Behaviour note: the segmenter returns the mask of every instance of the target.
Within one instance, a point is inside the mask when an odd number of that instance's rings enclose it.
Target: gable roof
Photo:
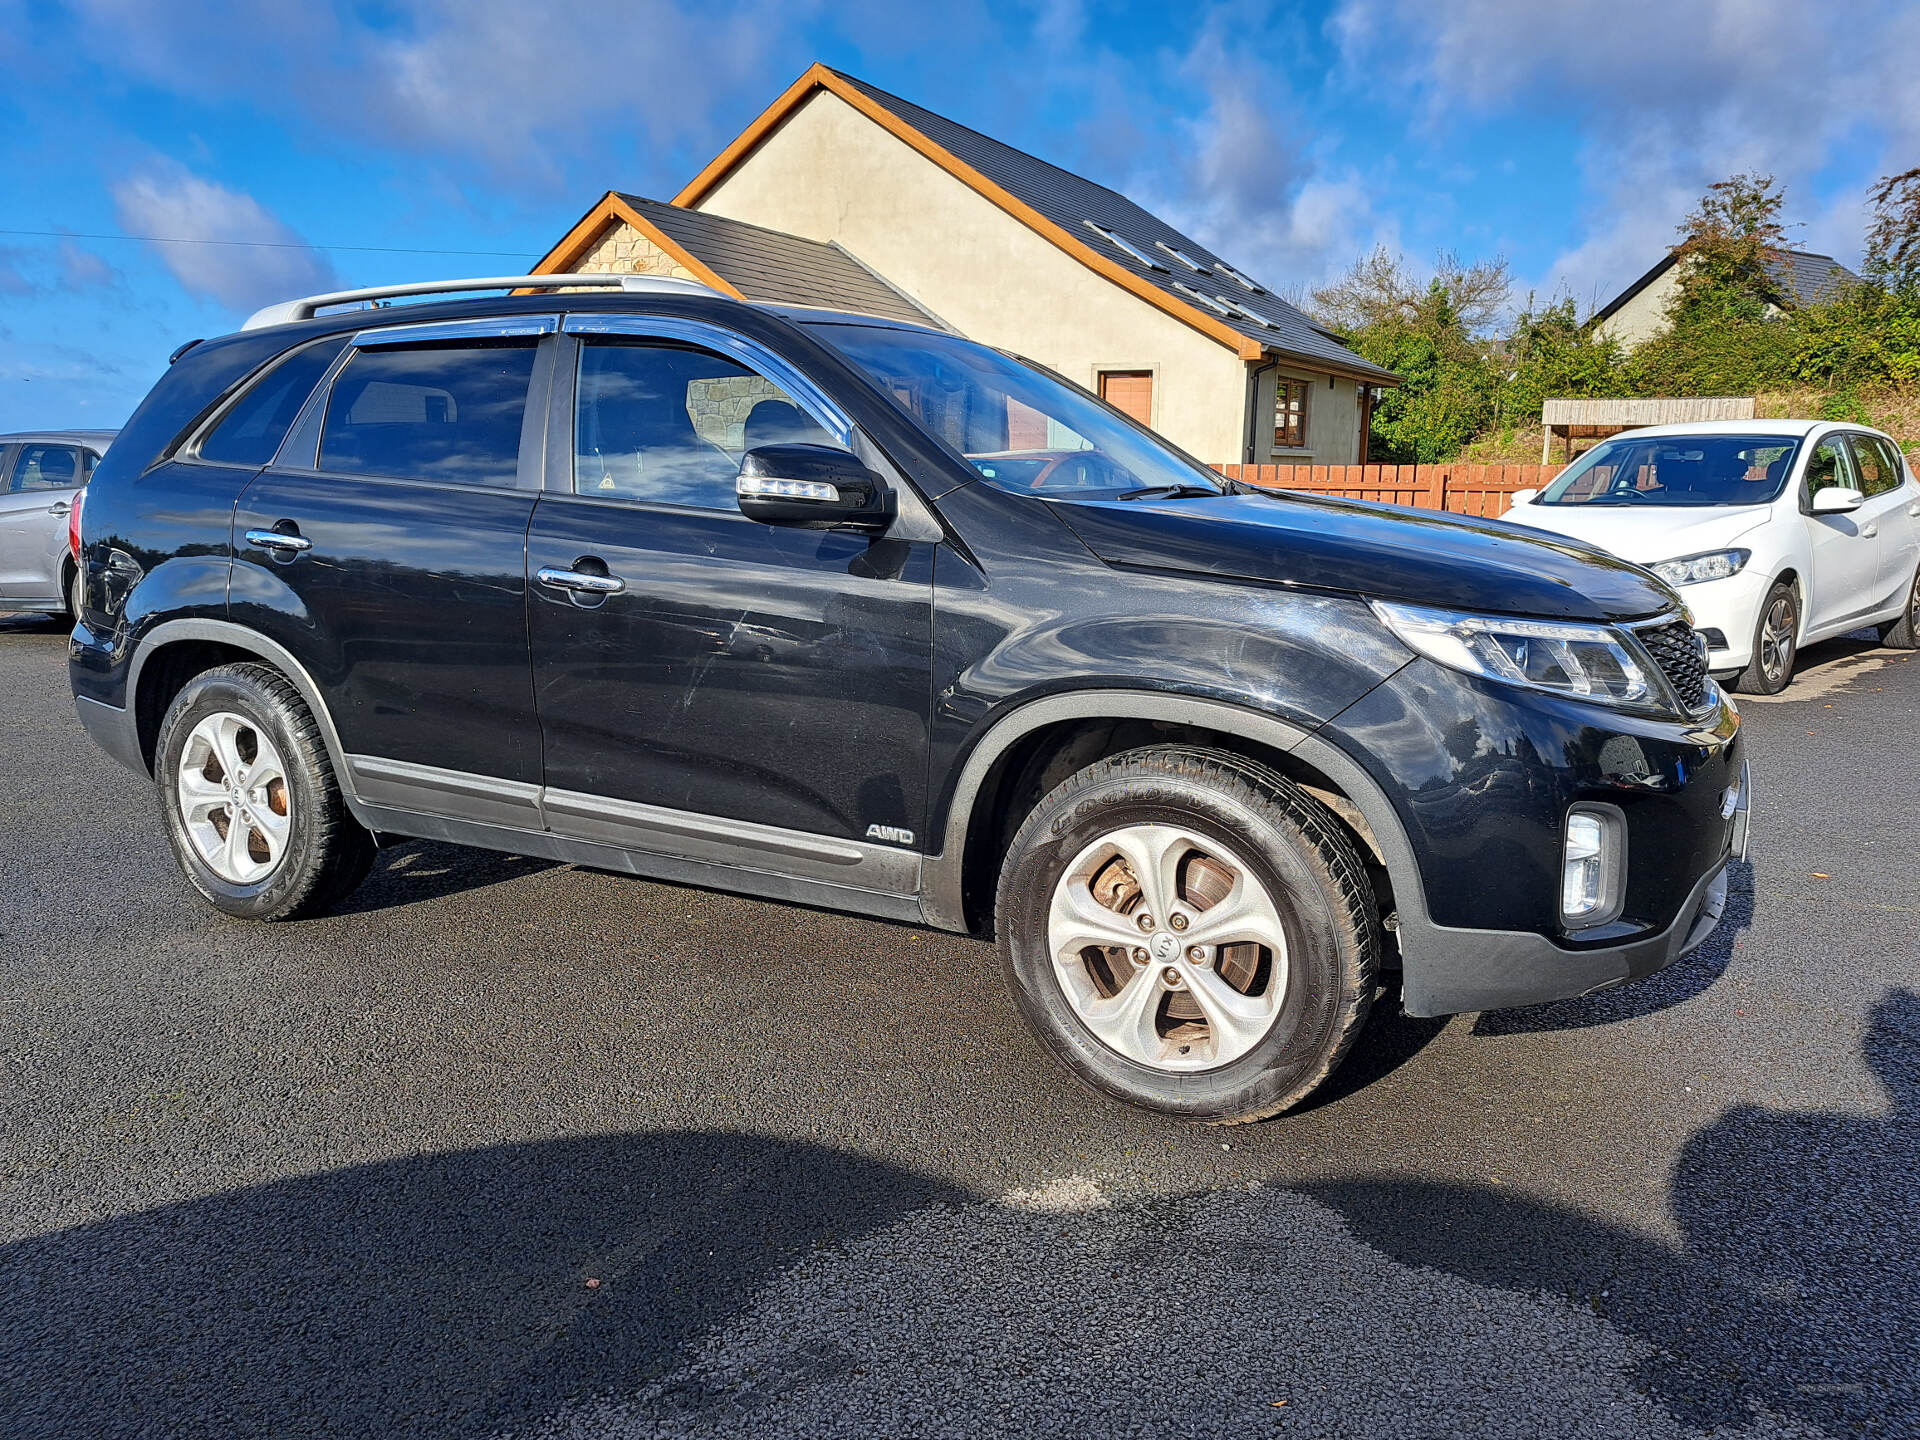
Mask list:
[[[832,93],[1085,264],[1131,292],[1254,360],[1270,351],[1373,383],[1398,384],[1398,376],[1360,357],[1264,285],[1250,288],[1225,269],[1220,256],[1117,193],[838,71],[815,64],[674,198],[675,206],[695,206],[778,125],[821,89]],[[1199,263],[1203,270],[1191,269],[1171,252],[1178,250]]]
[[[685,209],[636,195],[610,191],[535,268],[533,274],[565,272],[613,223],[626,223],[712,288],[749,302],[823,308],[946,328],[937,318],[837,244],[826,244],[717,215]]]
[[[1831,257],[1801,250],[1785,249],[1767,252],[1766,266],[1775,291],[1775,299],[1784,305],[1821,304],[1832,300],[1845,285],[1861,283],[1861,278]],[[1588,324],[1597,325],[1609,318],[1673,267],[1678,257],[1671,250],[1593,316]]]

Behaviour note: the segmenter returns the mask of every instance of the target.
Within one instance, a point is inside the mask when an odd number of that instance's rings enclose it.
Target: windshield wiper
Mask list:
[[[1146,499],[1214,497],[1224,493],[1212,487],[1188,483],[1176,483],[1142,488],[1121,493],[1115,499],[1122,501]]]

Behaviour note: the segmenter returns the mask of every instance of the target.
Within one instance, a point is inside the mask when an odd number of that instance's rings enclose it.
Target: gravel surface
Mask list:
[[[0,910],[0,1436],[215,1435],[485,1436],[1135,1434],[1920,1435],[1920,896],[1914,884],[1920,664],[1849,641],[1815,648],[1786,697],[1743,704],[1756,780],[1755,850],[1721,931],[1700,954],[1647,983],[1585,1001],[1434,1023],[1380,1015],[1330,1087],[1300,1112],[1224,1133],[1125,1110],[1076,1087],[1020,1028],[987,946],[936,933],[428,844],[396,847],[340,914],[277,928],[226,920],[192,896],[164,848],[149,787],[96,752],[72,717],[55,626],[0,618],[0,822],[10,860]]]

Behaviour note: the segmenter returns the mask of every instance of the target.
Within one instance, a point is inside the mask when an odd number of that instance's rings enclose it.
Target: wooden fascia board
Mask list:
[[[1116,285],[1247,358],[1257,358],[1261,343],[1125,269],[955,156],[871,98],[816,62],[673,198],[673,205],[694,208],[728,173],[818,89],[824,89],[1083,264]]]
[[[740,291],[644,217],[615,192],[608,192],[538,264],[530,274],[566,273],[598,238],[610,223],[625,223],[674,259],[702,283],[737,300],[746,298]]]

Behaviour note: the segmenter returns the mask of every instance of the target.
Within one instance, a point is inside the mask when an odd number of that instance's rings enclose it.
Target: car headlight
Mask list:
[[[1719,550],[1657,562],[1647,567],[1657,576],[1671,585],[1678,586],[1726,578],[1738,572],[1751,556],[1750,550],[1739,548]]]
[[[1653,702],[1654,690],[1645,668],[1614,628],[1598,624],[1542,621],[1469,613],[1376,600],[1371,605],[1383,621],[1411,649],[1443,665],[1494,680],[1612,704],[1633,705]]]

